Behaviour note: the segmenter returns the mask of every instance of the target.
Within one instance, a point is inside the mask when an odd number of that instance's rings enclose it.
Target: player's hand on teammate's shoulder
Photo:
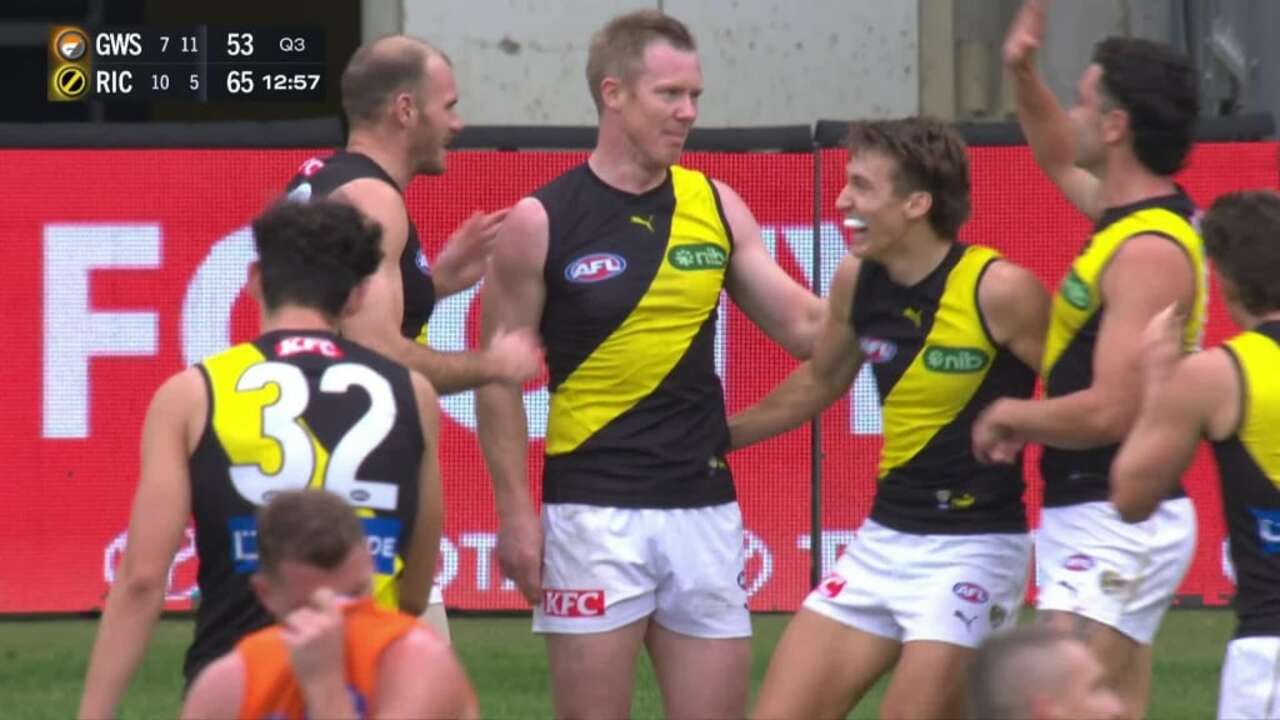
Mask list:
[[[343,602],[330,588],[319,588],[314,592],[306,605],[288,614],[281,623],[281,637],[289,652],[294,672],[304,689],[311,685],[318,685],[334,681],[345,684],[343,614]]]
[[[540,340],[535,332],[528,328],[520,328],[513,330],[497,328],[485,349],[486,361],[489,365],[489,374],[498,382],[521,384],[533,378],[543,369],[543,349]]]
[[[1026,0],[1015,16],[1005,40],[1002,53],[1005,66],[1016,72],[1033,71],[1037,53],[1043,40],[1045,19],[1048,9],[1048,0]]]
[[[505,208],[489,213],[477,211],[461,223],[450,236],[434,265],[432,273],[439,297],[444,297],[471,287],[483,277],[498,231],[510,208]]]

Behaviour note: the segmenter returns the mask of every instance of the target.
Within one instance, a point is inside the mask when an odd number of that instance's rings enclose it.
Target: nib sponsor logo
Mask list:
[[[543,610],[546,615],[558,617],[596,617],[605,615],[605,595],[603,590],[566,590],[544,589]]]

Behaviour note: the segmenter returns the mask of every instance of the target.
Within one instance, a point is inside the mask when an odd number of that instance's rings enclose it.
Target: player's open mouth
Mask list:
[[[858,218],[850,216],[845,218],[843,222],[843,226],[848,229],[855,231],[863,231],[867,229],[867,226],[865,222]]]

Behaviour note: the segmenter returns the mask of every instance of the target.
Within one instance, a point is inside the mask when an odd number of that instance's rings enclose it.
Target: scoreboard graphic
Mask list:
[[[48,101],[75,102],[91,99],[113,101],[123,100],[146,101],[163,98],[199,102],[244,101],[324,101],[328,88],[325,61],[325,32],[321,26],[216,26],[201,25],[160,29],[153,27],[116,27],[95,29],[72,26],[50,26],[48,46]]]

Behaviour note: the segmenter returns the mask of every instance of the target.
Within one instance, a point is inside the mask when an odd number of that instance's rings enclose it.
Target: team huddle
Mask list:
[[[991,248],[956,240],[971,211],[968,148],[950,126],[927,117],[857,121],[849,129],[845,183],[836,203],[849,243],[826,298],[818,298],[775,264],[750,209],[729,185],[678,164],[704,88],[694,37],[680,21],[655,10],[617,16],[593,36],[585,70],[600,123],[590,158],[503,211],[473,214],[429,263],[403,197],[414,176],[444,173],[447,143],[461,130],[451,58],[422,40],[387,36],[357,50],[341,79],[350,139],[340,152],[307,161],[253,226],[257,255],[247,290],[261,305],[262,334],[174,375],[157,390],[142,429],[142,462],[124,558],[107,600],[80,701],[82,718],[112,717],[142,658],[188,518],[195,516],[201,599],[185,664],[184,717],[478,717],[482,707],[451,647],[435,570],[444,510],[438,455],[438,395],[475,389],[479,438],[495,494],[499,565],[533,607],[533,630],[544,637],[557,717],[628,717],[640,647],[649,653],[668,717],[842,718],[888,673],[881,717],[1144,717],[1151,689],[1151,644],[1196,551],[1196,511],[1179,482],[1202,437],[1214,447],[1238,584],[1238,627],[1222,671],[1218,717],[1280,717],[1280,441],[1280,194],[1265,190],[1225,194],[1203,215],[1173,177],[1188,160],[1199,106],[1195,69],[1167,45],[1117,37],[1099,42],[1070,109],[1062,108],[1035,68],[1046,16],[1042,0],[1026,0],[1004,43],[1021,125],[1040,168],[1094,225],[1090,238],[1052,238],[1081,248],[1052,297],[1034,275]],[[776,648],[752,709],[743,525],[728,454],[806,423],[849,390],[865,361],[873,374],[885,422],[873,509],[837,562],[803,602]],[[728,418],[713,355],[721,292],[800,365],[760,402]],[[437,302],[483,281],[480,348],[457,353],[432,350],[425,327]],[[521,388],[546,362],[550,400],[540,514],[529,495],[526,421]],[[1039,584],[1035,625],[1016,629],[1032,566],[1022,455],[1028,442],[1043,446],[1044,508],[1033,550]],[[1203,350],[1211,265],[1240,336]]]

